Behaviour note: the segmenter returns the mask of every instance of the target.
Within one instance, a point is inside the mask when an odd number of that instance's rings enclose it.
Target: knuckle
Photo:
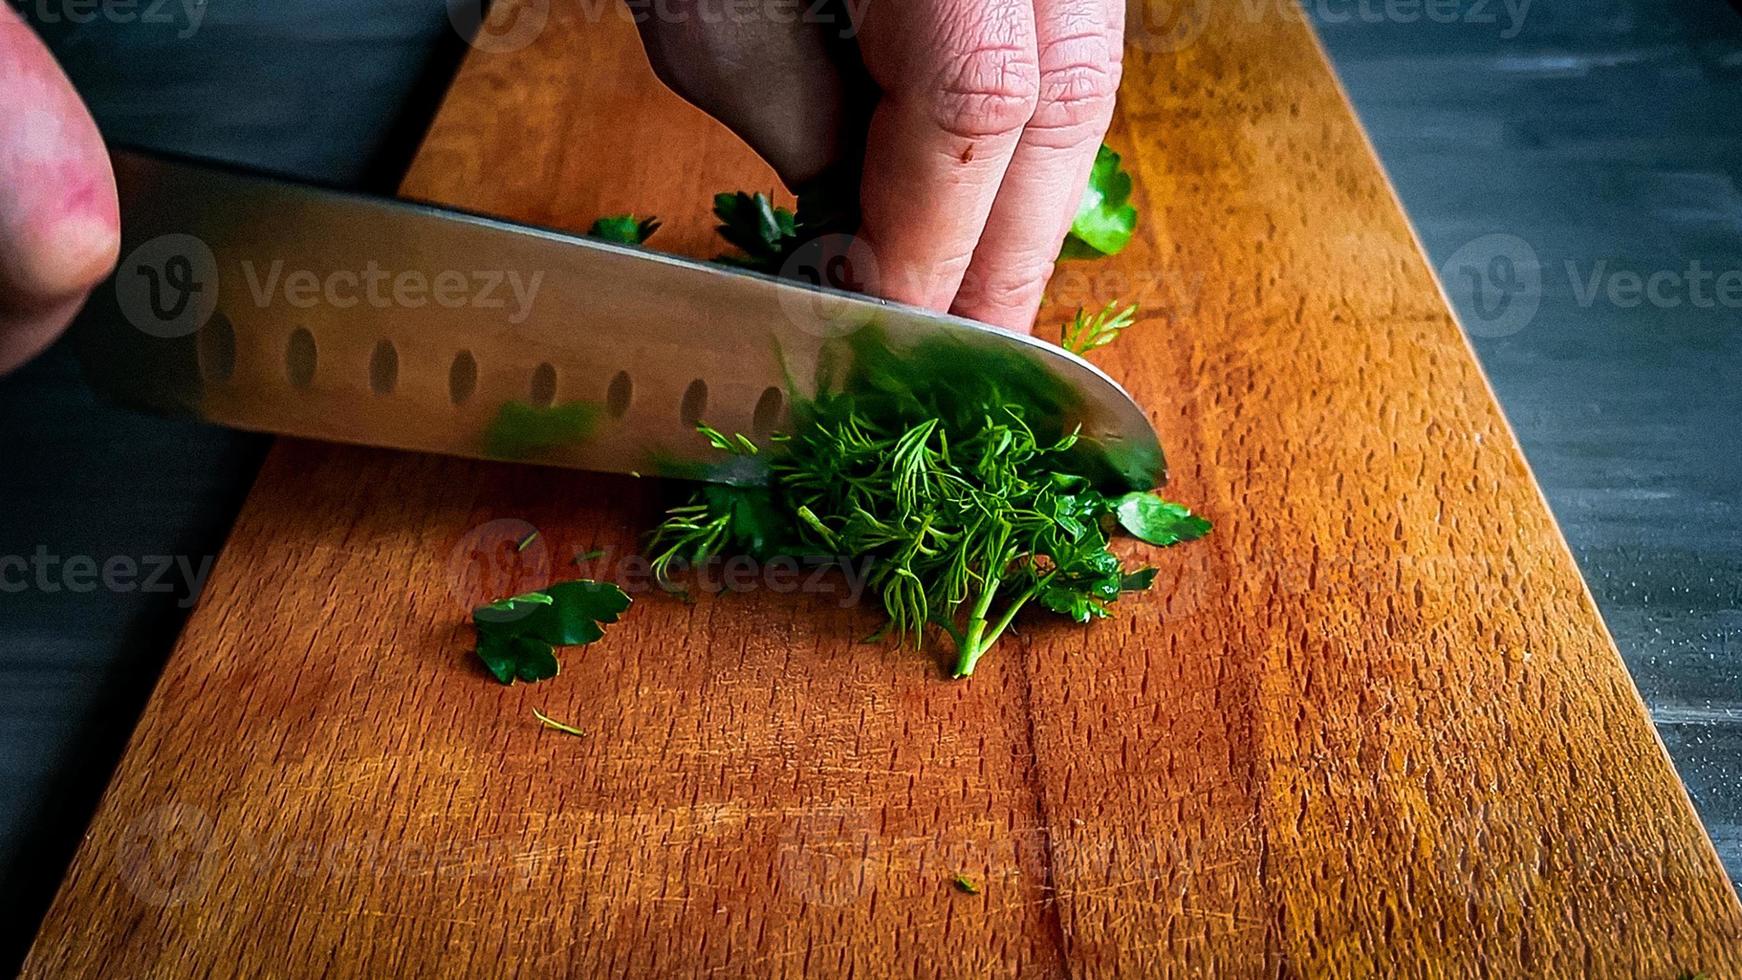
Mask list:
[[[1012,310],[1025,309],[1037,304],[1046,284],[1052,275],[1054,264],[1051,258],[1038,254],[1011,267],[965,277],[960,295],[964,304],[980,310]]]
[[[1111,116],[1121,78],[1121,64],[1102,37],[1055,43],[1042,52],[1039,102],[1030,125],[1037,130],[1071,130],[1104,123]]]
[[[974,48],[954,58],[941,85],[936,88],[932,108],[937,125],[951,135],[969,139],[1003,136],[1021,131],[1033,117],[1041,101],[1041,74],[1034,53],[1015,46],[987,46]]]

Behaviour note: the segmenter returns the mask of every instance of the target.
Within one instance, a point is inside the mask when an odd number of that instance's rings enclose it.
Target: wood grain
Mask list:
[[[26,965],[26,975],[570,973],[791,975],[1192,974],[1251,976],[1631,975],[1742,972],[1742,914],[1510,435],[1393,197],[1304,23],[1248,4],[1222,4],[1187,38],[1134,30],[1115,143],[1137,171],[1142,236],[1115,262],[1061,272],[1047,319],[1079,301],[1125,295],[1157,313],[1102,360],[1151,409],[1175,467],[1171,491],[1217,519],[1209,540],[1165,553],[1159,588],[1088,630],[1036,624],[989,656],[972,682],[945,682],[934,657],[858,642],[876,620],[841,597],[767,586],[685,602],[649,593],[632,547],[658,511],[657,488],[644,482],[282,441],[265,467]],[[524,51],[470,57],[405,188],[408,195],[575,229],[612,210],[660,213],[665,248],[708,254],[707,193],[773,183],[742,145],[656,87],[624,22],[558,3],[549,26]],[[565,574],[572,553],[606,548],[588,567],[639,586],[636,608],[600,644],[567,654],[561,678],[538,687],[496,687],[469,661],[464,611],[479,594]],[[577,738],[540,728],[532,707],[587,729]],[[543,532],[523,553],[503,547],[525,533],[523,520]],[[978,897],[949,886],[958,871],[982,882]]]

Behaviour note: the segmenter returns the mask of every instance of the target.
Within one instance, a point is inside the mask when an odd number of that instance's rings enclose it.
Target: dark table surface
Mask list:
[[[1423,6],[1368,0],[1308,0],[1311,15],[1475,346],[1662,735],[1734,879],[1742,880],[1742,323],[1742,16],[1716,0],[1563,4],[1459,0],[1429,19]],[[95,402],[63,348],[0,382],[0,559],[26,558],[32,574],[0,589],[0,904],[0,970],[16,967],[261,458],[264,440],[116,411]],[[25,7],[62,58],[112,140],[218,158],[373,190],[390,190],[462,46],[436,0],[381,2],[228,0],[161,24],[69,21],[51,4]],[[153,567],[171,559],[159,588],[110,591],[64,573],[75,556]]]

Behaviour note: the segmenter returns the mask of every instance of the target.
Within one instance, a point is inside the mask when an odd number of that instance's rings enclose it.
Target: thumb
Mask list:
[[[0,110],[0,372],[9,371],[47,346],[65,327],[90,291],[114,266],[119,245],[119,221],[114,180],[107,153],[93,120],[49,52],[9,5],[0,5],[0,90],[8,93],[7,106]]]

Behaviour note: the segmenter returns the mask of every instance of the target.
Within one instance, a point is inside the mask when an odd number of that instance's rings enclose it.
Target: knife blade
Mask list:
[[[1144,413],[1121,387],[1093,365],[1053,345],[974,322],[858,295],[429,205],[346,193],[198,162],[117,151],[115,165],[122,212],[123,258],[110,282],[99,288],[74,326],[75,342],[94,388],[128,405],[242,429],[399,449],[637,474],[673,474],[738,484],[766,479],[767,456],[729,458],[695,432],[698,421],[761,440],[788,425],[794,400],[815,396],[830,359],[870,337],[896,356],[959,356],[996,366],[1039,368],[1066,393],[1059,422],[1082,432],[1120,481],[1145,489],[1164,479],[1163,453]]]

